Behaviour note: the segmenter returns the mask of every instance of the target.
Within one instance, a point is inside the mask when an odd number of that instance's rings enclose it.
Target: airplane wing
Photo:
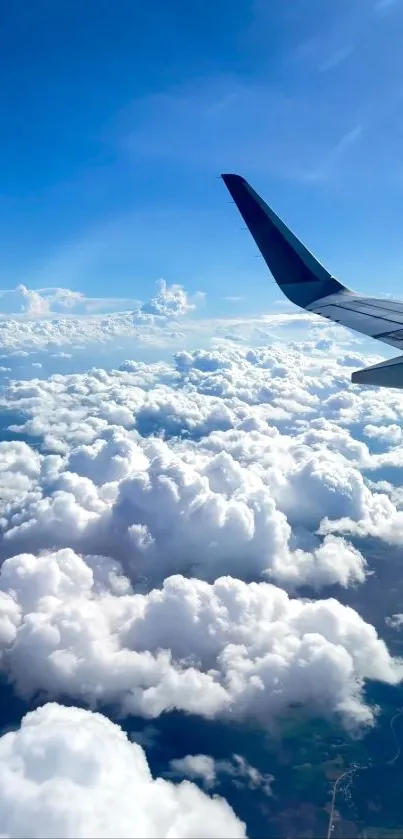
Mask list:
[[[255,191],[244,178],[235,174],[222,174],[222,178],[242,216],[278,286],[290,301],[308,311],[390,345],[403,350],[403,302],[361,296],[345,287],[329,273],[296,237]],[[355,383],[389,387],[403,388],[403,355],[353,373],[351,380]]]

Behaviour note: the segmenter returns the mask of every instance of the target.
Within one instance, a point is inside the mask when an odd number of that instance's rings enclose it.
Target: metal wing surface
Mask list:
[[[291,302],[312,313],[395,347],[403,351],[403,302],[361,296],[343,285],[331,275],[297,238],[255,191],[244,178],[235,174],[223,174],[222,178],[242,216],[276,282],[284,294]],[[390,387],[403,388],[403,355],[353,373],[352,381],[356,383]]]

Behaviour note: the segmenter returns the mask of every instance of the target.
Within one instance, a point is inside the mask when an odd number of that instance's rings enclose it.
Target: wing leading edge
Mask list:
[[[290,301],[306,310],[385,343],[403,350],[403,302],[363,297],[345,287],[328,272],[297,238],[254,190],[245,179],[235,174],[223,174],[222,178],[242,216],[277,284]],[[403,357],[398,357],[352,374],[352,382],[389,387],[403,388]]]

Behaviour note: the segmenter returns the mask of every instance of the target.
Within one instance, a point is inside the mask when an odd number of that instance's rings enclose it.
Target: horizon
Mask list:
[[[399,297],[403,268],[400,223],[403,171],[400,159],[400,107],[399,70],[403,63],[400,49],[403,9],[398,2],[341,1],[335,8],[316,0],[294,3],[292,10],[280,1],[268,5],[258,0],[187,5],[183,0],[142,2],[122,0],[117,4],[63,0],[54,4],[39,0],[31,7],[19,0],[4,14],[2,62],[3,130],[0,135],[0,150],[3,161],[0,309],[8,314],[7,294],[22,285],[33,291],[49,287],[66,289],[107,302],[112,283],[115,297],[124,301],[149,299],[159,278],[184,286],[190,295],[203,291],[209,317],[272,311],[280,298],[248,234],[244,232],[218,175],[223,170],[242,174],[336,277],[365,294],[375,293],[379,285]]]

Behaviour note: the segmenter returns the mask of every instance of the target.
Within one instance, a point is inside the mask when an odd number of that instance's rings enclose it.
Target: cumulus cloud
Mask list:
[[[401,427],[394,423],[389,424],[391,425],[378,425],[369,424],[364,427],[363,432],[366,437],[377,440],[394,445],[399,444],[402,440],[402,431]]]
[[[56,350],[64,346],[106,344],[112,341],[134,338],[145,346],[155,343],[163,346],[178,338],[175,324],[195,309],[205,296],[199,291],[191,298],[180,284],[169,285],[162,279],[158,284],[158,293],[147,302],[142,303],[134,300],[118,299],[87,298],[84,294],[65,288],[47,288],[32,290],[21,284],[14,290],[0,292],[0,350],[9,356],[18,351]],[[172,321],[172,329],[168,326]]]
[[[217,773],[216,762],[213,757],[203,754],[189,755],[180,758],[171,760],[170,765],[170,769],[173,775],[183,776],[195,779],[201,779],[207,788],[216,785]]]
[[[394,486],[403,476],[403,446],[395,441],[403,400],[397,393],[361,390],[347,384],[343,358],[325,363],[322,350],[307,356],[293,348],[244,349],[231,347],[177,353],[174,366],[127,361],[119,370],[92,369],[86,373],[9,384],[2,404],[15,414],[23,414],[25,421],[11,425],[14,434],[35,435],[47,450],[61,456],[57,481],[39,475],[21,499],[3,512],[3,555],[27,549],[28,541],[36,549],[70,545],[87,553],[105,550],[154,584],[173,571],[193,572],[210,579],[225,572],[241,576],[268,573],[284,585],[340,583],[344,585],[365,579],[365,563],[358,551],[337,536],[373,536],[398,544],[402,539],[400,500]],[[391,423],[391,433],[385,436],[385,415]]]
[[[217,760],[205,754],[190,754],[183,757],[171,760],[169,774],[201,780],[205,788],[211,788],[219,784],[222,778],[230,778],[235,786],[239,788],[260,789],[267,795],[272,795],[271,785],[275,777],[267,773],[261,773],[257,768],[250,765],[246,759],[237,754],[232,755],[231,759]]]
[[[182,316],[195,309],[195,304],[190,302],[187,294],[182,286],[175,284],[168,286],[165,280],[161,279],[158,284],[158,293],[147,303],[142,304],[141,310],[144,314],[155,315],[161,317],[175,317]]]
[[[22,284],[17,287],[16,292],[20,294],[23,300],[22,311],[28,316],[35,317],[47,315],[59,309],[72,309],[85,299],[83,294],[79,292],[75,292],[69,289],[58,288],[34,290],[29,289]]]
[[[186,446],[174,450],[161,439],[139,440],[116,433],[108,439],[73,449],[62,469],[60,459],[49,454],[44,460],[45,486],[29,492],[14,505],[8,505],[3,516],[3,556],[24,549],[28,545],[40,548],[69,545],[88,552],[105,553],[123,562],[132,579],[147,578],[151,586],[159,583],[166,575],[178,571],[192,573],[209,580],[226,573],[245,578],[267,575],[291,587],[304,583],[316,587],[337,582],[344,586],[365,579],[365,560],[352,545],[330,534],[322,541],[311,537],[310,550],[299,546],[281,506],[290,510],[290,492],[293,506],[301,498],[298,522],[322,520],[314,507],[326,504],[327,473],[322,469],[318,476],[307,468],[299,484],[289,484],[287,500],[283,498],[284,480],[277,486],[278,473],[270,481],[247,463],[241,463],[229,452],[208,452]],[[340,510],[350,509],[352,503],[350,487],[341,483]],[[306,515],[301,503],[310,479],[312,486],[312,499]],[[338,487],[331,479],[329,494]],[[276,494],[281,507],[276,506]]]
[[[17,503],[28,495],[30,491],[36,486],[41,470],[41,458],[35,450],[22,441],[8,442],[2,441],[0,445],[0,495],[2,502],[3,512],[7,511],[8,502]]]
[[[86,300],[85,295],[80,292],[65,288],[48,288],[30,289],[23,284],[19,284],[15,289],[5,290],[0,291],[0,309],[17,314],[21,313],[28,318],[36,318],[47,317],[62,312],[67,312],[83,304]]]
[[[73,317],[39,319],[33,320],[24,319],[18,320],[15,315],[0,321],[0,350],[10,355],[19,348],[23,347],[27,350],[38,350],[45,349],[54,350],[60,347],[92,342],[96,342],[100,344],[126,336],[135,337],[141,337],[133,322],[133,317],[131,313],[115,314],[83,318]]]
[[[241,530],[240,542],[253,552],[252,567],[267,568],[260,546],[262,537],[270,550],[263,523],[271,519],[270,533],[289,550],[293,543],[315,550],[321,544],[311,536],[328,517],[320,533],[369,534],[397,542],[402,538],[397,496],[392,487],[403,478],[403,445],[395,440],[403,411],[403,400],[399,393],[370,391],[350,386],[342,357],[324,361],[323,350],[306,356],[295,348],[242,349],[229,346],[211,351],[180,352],[173,367],[167,363],[147,364],[129,361],[113,372],[93,368],[89,373],[9,384],[3,404],[15,413],[22,412],[27,421],[11,426],[15,433],[32,434],[42,439],[46,449],[66,455],[64,469],[90,479],[97,485],[108,483],[103,529],[120,533],[123,552],[128,529],[138,525],[143,549],[158,554],[160,528],[171,530],[176,552],[194,551],[194,537],[181,531],[179,546],[177,540],[180,523],[208,517],[213,559],[236,519]],[[338,573],[345,561],[335,563],[334,582],[363,578],[355,555],[350,554],[349,570]],[[164,511],[150,522],[151,510],[164,484],[171,523],[164,522]],[[73,478],[64,477],[64,502],[75,505],[77,493],[70,493]],[[18,511],[15,527],[36,517],[34,508]],[[142,468],[126,452],[141,448],[144,455]],[[218,573],[234,572],[235,566],[219,566]],[[53,504],[49,492],[41,510]],[[146,443],[153,434],[165,440]],[[262,502],[264,510],[259,517],[256,509]],[[341,553],[346,543],[338,542]],[[190,491],[192,506],[186,501]]]
[[[134,837],[245,837],[245,828],[224,799],[210,797],[187,780],[177,785],[165,779],[152,777],[144,751],[138,744],[130,742],[122,730],[102,715],[73,707],[66,707],[56,704],[49,704],[24,716],[20,729],[3,735],[0,739],[0,834],[12,838],[27,837]]]
[[[400,630],[403,625],[403,614],[401,613],[397,613],[393,615],[385,618],[385,622],[390,628]]]
[[[290,598],[283,590],[266,583],[245,583],[227,576],[212,584],[178,575],[166,579],[161,587],[143,594],[133,593],[117,564],[100,557],[82,558],[69,549],[36,557],[27,553],[5,560],[0,575],[0,644],[2,669],[22,696],[29,697],[41,690],[52,699],[62,695],[90,703],[118,704],[123,712],[155,718],[172,708],[212,718],[250,719],[266,725],[295,701],[302,702],[309,713],[338,714],[346,725],[371,724],[374,711],[366,704],[362,690],[367,678],[397,685],[403,675],[402,664],[391,657],[374,629],[353,610],[332,599],[313,602]]]
[[[214,430],[232,428],[241,421],[270,423],[295,430],[297,422],[310,429],[312,422],[328,422],[328,441],[336,431],[341,441],[344,428],[360,420],[365,404],[348,382],[349,373],[340,361],[324,359],[323,352],[306,356],[295,348],[277,346],[259,350],[249,350],[226,346],[212,351],[181,352],[175,356],[175,367],[166,363],[148,364],[130,361],[110,373],[101,369],[92,369],[86,373],[68,376],[53,376],[46,380],[32,380],[28,388],[27,383],[11,383],[2,404],[6,407],[34,414],[43,431],[55,426],[61,411],[70,412],[80,406],[84,417],[102,414],[110,404],[118,404],[132,411],[132,420],[148,433],[155,428],[163,433],[179,434],[184,432],[203,436]],[[373,398],[366,416],[374,418],[374,407],[388,411],[395,421],[402,416],[402,403],[386,406],[385,401]],[[350,439],[358,454],[368,452],[367,446]],[[348,443],[349,434],[344,432],[344,444]],[[67,429],[63,427],[59,436]]]
[[[402,396],[356,388],[349,383],[352,359],[348,354],[337,355],[320,344],[306,352],[294,345],[253,349],[230,345],[176,354],[173,364],[128,360],[117,370],[92,369],[84,373],[9,383],[3,404],[13,416],[9,434],[35,439],[35,447],[20,439],[0,444],[0,511],[2,572],[1,577],[0,639],[2,671],[22,696],[68,697],[95,707],[111,706],[152,719],[172,709],[223,720],[254,720],[265,727],[295,701],[302,702],[308,712],[339,715],[347,726],[373,722],[375,712],[365,701],[363,690],[368,679],[398,684],[402,674],[400,661],[393,659],[372,626],[334,600],[302,601],[295,597],[299,586],[356,585],[371,571],[350,538],[367,534],[391,541],[403,540],[403,496],[394,485],[403,473],[403,448],[391,426],[399,427],[403,410]]]
[[[180,347],[210,346],[215,340],[255,345],[285,339],[290,346],[302,326],[304,334],[309,331],[310,340],[303,345],[307,353],[325,349],[334,361],[336,354],[336,342],[344,344],[342,351],[346,365],[361,366],[362,358],[358,352],[355,356],[348,348],[356,340],[342,328],[325,324],[316,316],[305,312],[280,314],[275,312],[260,316],[216,318],[205,317],[191,318],[193,312],[205,301],[206,295],[201,291],[190,294],[179,284],[168,285],[163,279],[157,283],[157,293],[147,301],[140,301],[129,298],[92,298],[67,288],[48,288],[30,289],[21,284],[16,289],[0,291],[0,353],[11,358],[15,353],[49,351],[54,357],[61,351],[98,347],[112,352],[118,346],[132,347],[134,341],[138,352],[157,348],[161,351],[168,349],[172,353]],[[376,357],[367,361],[381,360]]]
[[[51,287],[47,288],[31,289],[20,283],[15,289],[5,290],[0,291],[0,307],[14,314],[22,313],[26,319],[34,319],[68,313],[76,309],[82,314],[104,308],[112,303],[119,303],[119,299],[86,297],[83,293],[66,288]],[[197,292],[192,302],[183,286],[176,284],[169,285],[162,278],[157,284],[157,293],[149,301],[142,303],[122,298],[120,302],[121,311],[131,302],[134,312],[140,315],[151,315],[161,318],[180,317],[196,309],[196,303],[201,301],[204,297],[203,292]]]

